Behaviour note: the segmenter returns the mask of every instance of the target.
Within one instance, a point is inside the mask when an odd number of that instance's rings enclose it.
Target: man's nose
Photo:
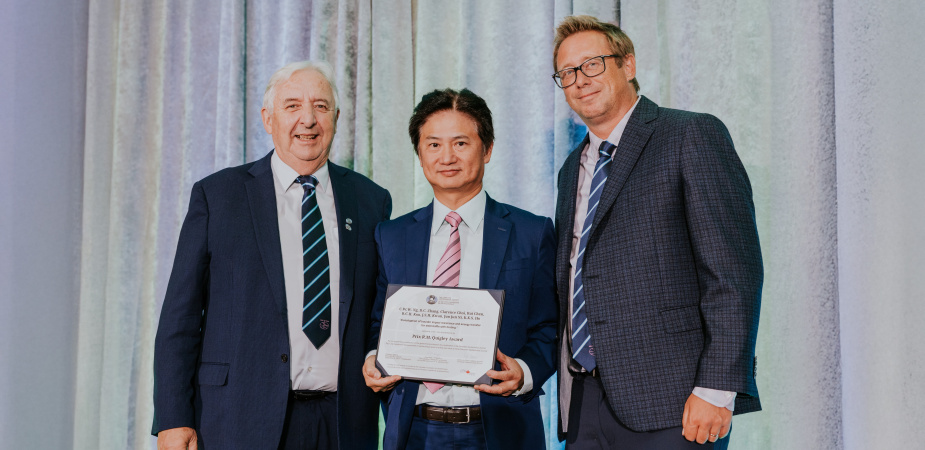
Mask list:
[[[591,78],[584,74],[584,72],[580,70],[576,70],[576,77],[575,86],[583,86],[588,84]]]
[[[441,148],[439,155],[439,161],[441,164],[448,165],[454,163],[456,160],[456,154],[453,149],[452,145],[446,145]]]
[[[317,121],[315,114],[316,113],[313,107],[310,106],[302,109],[302,113],[300,115],[300,123],[309,128],[313,127]]]

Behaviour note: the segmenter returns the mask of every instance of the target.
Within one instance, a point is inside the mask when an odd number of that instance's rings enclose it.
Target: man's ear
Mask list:
[[[267,133],[272,135],[272,116],[266,108],[261,108],[261,115],[264,128]]]
[[[483,162],[484,164],[488,164],[490,160],[492,152],[493,147],[493,143],[491,146],[490,144],[486,150],[485,150],[483,158]]]
[[[629,54],[624,57],[624,65],[623,69],[625,73],[627,81],[633,80],[636,76],[636,71],[635,58],[634,54]]]

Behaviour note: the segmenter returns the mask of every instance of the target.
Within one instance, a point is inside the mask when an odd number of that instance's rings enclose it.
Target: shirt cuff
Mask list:
[[[518,358],[514,358],[523,370],[524,374],[524,383],[522,388],[515,392],[511,395],[518,396],[528,393],[533,390],[533,382],[531,372],[528,366],[524,361]]]
[[[373,350],[369,352],[364,359],[364,361],[370,357],[371,356],[377,355],[377,350]]]
[[[724,407],[731,411],[734,411],[736,392],[724,391],[700,387],[695,387],[693,390],[693,394],[705,401],[717,407]]]

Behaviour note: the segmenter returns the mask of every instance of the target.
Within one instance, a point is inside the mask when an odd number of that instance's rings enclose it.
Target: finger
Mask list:
[[[691,429],[693,428],[689,422],[690,406],[690,399],[685,404],[682,417],[682,436],[689,441],[693,441],[693,437],[697,434],[691,434]]]
[[[709,435],[709,428],[701,426],[698,429],[696,436],[696,442],[699,444],[703,444],[708,441]]]
[[[719,426],[715,426],[709,430],[707,440],[710,442],[716,442],[722,434],[721,435],[721,430]]]
[[[490,370],[485,373],[489,378],[506,381],[514,379],[517,376],[511,371],[507,370],[501,371]]]
[[[188,449],[191,450],[198,450],[198,446],[195,436],[190,443]]]
[[[719,439],[723,439],[723,438],[727,437],[731,429],[731,423],[727,424],[726,424],[721,427],[719,433],[716,433],[719,435]]]

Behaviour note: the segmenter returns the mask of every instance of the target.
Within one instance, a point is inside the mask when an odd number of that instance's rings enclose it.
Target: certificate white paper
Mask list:
[[[389,285],[382,319],[376,364],[385,376],[398,375],[410,379],[457,384],[490,384],[491,380],[485,374],[495,363],[504,292],[499,290],[484,290],[427,286]]]

